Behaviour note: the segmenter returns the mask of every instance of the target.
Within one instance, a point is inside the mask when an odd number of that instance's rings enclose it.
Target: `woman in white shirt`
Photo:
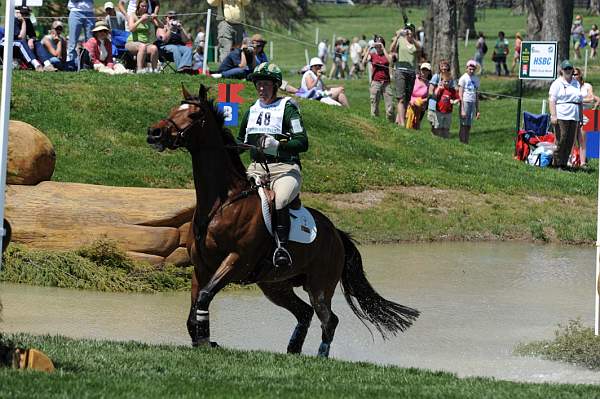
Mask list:
[[[569,157],[578,128],[582,125],[583,117],[583,99],[579,82],[573,78],[574,69],[569,60],[563,60],[560,66],[561,67],[560,76],[552,84],[549,91],[549,106],[551,117],[551,122],[554,127],[555,134],[557,139],[557,149],[554,154],[553,159],[553,165],[560,168],[566,168]]]
[[[301,89],[308,91],[314,88],[323,92],[330,98],[336,101],[346,107],[350,107],[343,87],[333,87],[329,89],[325,86],[321,78],[323,64],[320,58],[315,57],[309,61],[309,69],[303,75],[301,83]]]
[[[578,81],[581,87],[581,94],[583,98],[583,109],[592,109],[597,107],[600,103],[600,98],[594,95],[592,85],[589,83],[584,81],[582,72],[579,68],[575,68],[573,74],[574,78]],[[580,151],[580,165],[582,166],[586,164],[586,139],[585,132],[583,129],[583,125],[578,129],[577,136],[577,141],[579,145]]]

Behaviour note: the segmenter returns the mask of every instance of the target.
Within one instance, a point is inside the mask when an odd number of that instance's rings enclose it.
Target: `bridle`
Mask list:
[[[205,126],[206,121],[204,118],[200,119],[192,119],[192,122],[183,128],[179,127],[175,121],[170,118],[160,120],[163,122],[173,128],[176,132],[175,138],[172,145],[179,147],[183,146],[186,134],[190,129],[197,125],[201,123],[201,129]],[[199,102],[187,100],[184,100],[180,102],[183,104],[194,105],[202,109],[202,108]]]

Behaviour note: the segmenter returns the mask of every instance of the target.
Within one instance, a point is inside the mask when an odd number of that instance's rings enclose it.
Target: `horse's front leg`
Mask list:
[[[196,345],[211,345],[216,346],[216,344],[210,342],[209,305],[215,295],[231,281],[235,270],[235,266],[239,259],[238,253],[230,253],[221,263],[215,273],[206,285],[200,291],[198,295],[195,308],[196,332]]]

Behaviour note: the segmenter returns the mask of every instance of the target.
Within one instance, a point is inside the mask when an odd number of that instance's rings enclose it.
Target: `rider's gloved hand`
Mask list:
[[[269,135],[264,135],[262,139],[261,146],[264,150],[277,150],[279,143],[276,139]]]

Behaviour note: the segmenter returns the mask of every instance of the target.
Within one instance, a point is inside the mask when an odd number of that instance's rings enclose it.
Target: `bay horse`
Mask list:
[[[245,167],[240,158],[240,147],[229,130],[224,127],[224,117],[212,101],[207,98],[208,89],[201,84],[198,96],[193,96],[183,87],[183,102],[169,112],[168,117],[157,122],[148,129],[147,142],[158,150],[184,148],[191,154],[197,203],[188,235],[187,246],[194,269],[192,281],[191,304],[187,325],[193,346],[204,345],[219,346],[210,341],[209,306],[215,295],[229,283],[256,283],[269,300],[291,312],[298,321],[287,346],[287,353],[301,353],[311,320],[315,311],[321,323],[322,339],[317,355],[328,357],[338,319],[331,309],[331,300],[340,278],[345,299],[356,316],[369,328],[366,322],[372,324],[385,339],[407,329],[419,315],[419,311],[384,299],[372,287],[365,276],[360,253],[348,234],[336,228],[328,218],[315,209],[309,209],[317,225],[317,236],[311,244],[289,242],[288,247],[294,262],[291,268],[275,268],[270,259],[274,246],[274,240],[263,222],[260,199],[256,187],[247,179]],[[308,293],[311,306],[294,294],[294,287],[301,287]]]

